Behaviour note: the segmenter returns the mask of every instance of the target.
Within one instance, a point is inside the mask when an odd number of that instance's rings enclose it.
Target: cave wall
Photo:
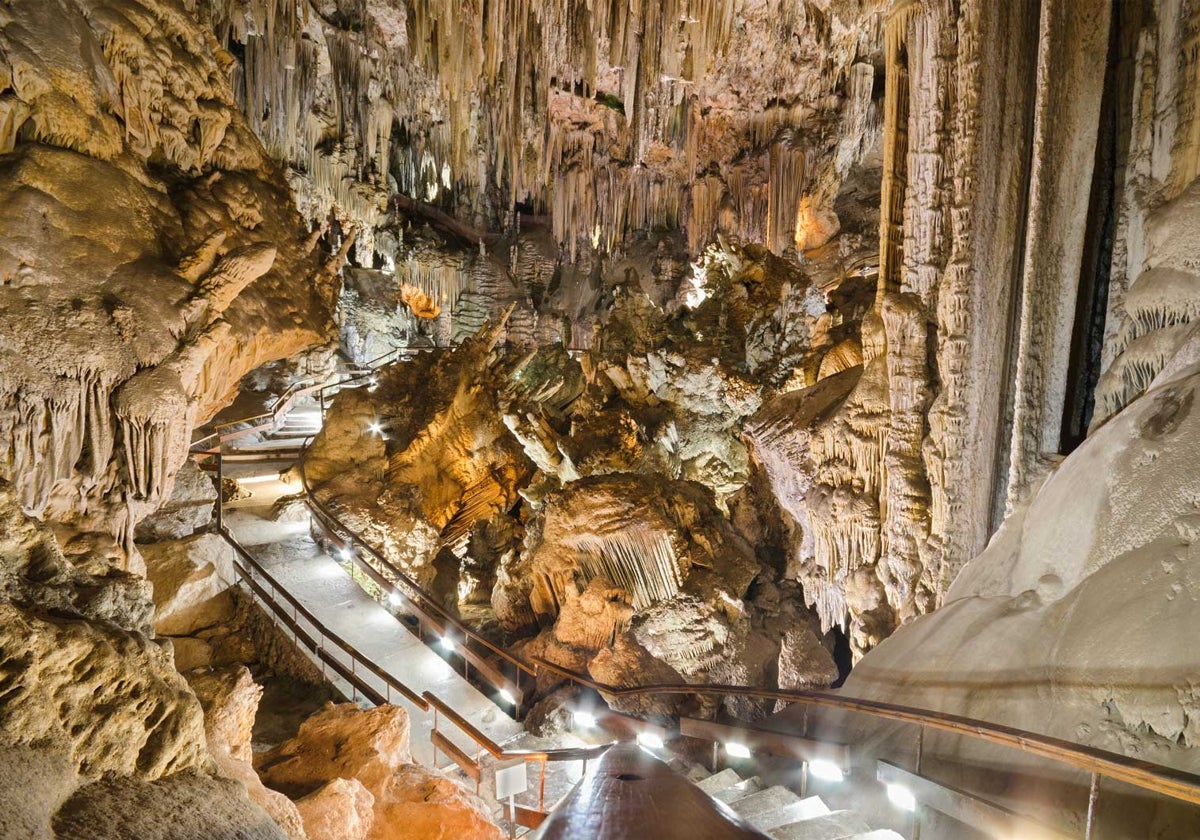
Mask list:
[[[227,76],[232,59],[178,4],[167,2],[54,2],[7,3],[0,25],[0,99],[3,103],[0,226],[5,232],[0,261],[0,477],[15,483],[25,510],[130,543],[135,522],[168,497],[172,476],[184,460],[191,428],[210,418],[232,395],[245,371],[324,341],[337,283],[292,202],[279,171],[237,111]]]

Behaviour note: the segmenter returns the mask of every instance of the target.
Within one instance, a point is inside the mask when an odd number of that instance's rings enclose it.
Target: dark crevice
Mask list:
[[[1094,393],[1100,374],[1117,211],[1120,199],[1118,173],[1122,163],[1118,140],[1129,104],[1126,94],[1130,91],[1130,80],[1125,78],[1132,70],[1121,33],[1138,30],[1125,25],[1131,13],[1121,0],[1114,0],[1097,144],[1073,329],[1067,388],[1060,438],[1060,454],[1069,454],[1085,439],[1094,411]]]

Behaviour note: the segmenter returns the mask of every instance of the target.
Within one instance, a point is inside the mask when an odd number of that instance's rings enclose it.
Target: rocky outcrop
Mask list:
[[[348,826],[370,826],[365,835],[368,840],[391,840],[405,837],[450,836],[481,840],[497,840],[501,835],[481,801],[438,771],[412,764],[409,752],[409,724],[407,714],[399,707],[383,706],[365,712],[350,704],[330,705],[304,722],[295,737],[259,759],[258,766],[265,783],[300,800],[301,812],[314,840],[336,810],[354,815]],[[363,790],[354,785],[334,784],[335,780],[356,780]],[[370,802],[370,819],[364,816],[363,808]]]
[[[234,553],[232,547],[220,536],[208,532],[180,540],[154,543],[142,546],[141,551],[147,570],[147,579],[153,587],[155,608],[154,628],[157,633],[175,636],[193,635],[198,631],[233,618],[234,604],[228,589],[237,581],[233,567]]]
[[[204,710],[205,732],[208,751],[223,776],[242,782],[250,799],[263,809],[291,840],[306,840],[306,835],[296,806],[286,796],[265,787],[253,768],[251,739],[256,715],[263,691],[244,666],[236,665],[217,670],[209,669],[188,673],[187,680]]]
[[[6,836],[40,838],[174,837],[188,826],[209,836],[279,840],[285,835],[235,782],[214,775],[202,706],[175,668],[170,645],[151,638],[149,624],[152,608],[146,582],[85,554],[64,555],[47,527],[19,513],[13,488],[0,484],[0,578],[4,583],[0,598],[0,753],[6,757],[0,796],[7,803],[0,824]],[[89,565],[105,570],[103,578],[81,570]],[[188,810],[171,818],[176,807]]]
[[[0,350],[0,477],[17,484],[24,507],[81,531],[113,535],[128,549],[138,521],[170,497],[173,477],[184,462],[191,427],[212,417],[249,369],[321,342],[332,310],[335,285],[316,253],[277,171],[238,113],[226,71],[228,58],[205,29],[173,2],[83,3],[9,3],[0,33],[4,62],[0,88],[8,113],[0,224],[7,234],[0,252],[0,331],[10,339]],[[43,228],[27,224],[32,217],[46,220]],[[51,335],[55,352],[43,352]]]

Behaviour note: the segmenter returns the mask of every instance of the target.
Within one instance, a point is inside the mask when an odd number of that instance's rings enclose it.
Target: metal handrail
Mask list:
[[[615,686],[599,682],[536,656],[532,659],[542,668],[592,690],[617,697],[672,694],[731,696],[799,703],[863,714],[966,736],[1012,748],[1031,755],[1049,759],[1193,804],[1200,804],[1200,775],[1017,728],[946,713],[814,691],[762,688],[739,685],[671,683],[633,686]]]
[[[476,643],[528,675],[537,676],[537,667],[492,642],[465,624],[444,607],[434,596],[423,589],[420,584],[392,563],[378,550],[353,529],[348,526],[319,499],[309,484],[304,465],[304,455],[307,451],[307,446],[297,462],[303,493],[310,508],[336,536],[338,531],[348,535],[355,545],[365,551],[378,561],[403,586],[395,589],[402,595],[420,609],[432,613],[440,620],[460,633],[464,641]]]
[[[312,628],[324,639],[334,644],[367,670],[382,680],[389,690],[394,689],[424,712],[429,710],[428,702],[422,696],[376,665],[355,647],[326,625],[297,599],[264,567],[243,547],[225,526],[221,525],[217,531],[234,550],[245,564],[268,583],[275,595],[268,594],[253,579],[253,574],[242,568],[238,569],[244,580],[248,580],[266,602],[294,631],[298,630],[297,616],[303,616]],[[352,683],[358,683],[355,687],[367,693],[376,693],[355,674]],[[291,609],[291,617],[278,601],[280,594]],[[330,662],[327,658],[318,654],[323,661]],[[308,647],[313,650],[311,642]]]
[[[588,761],[598,758],[615,745],[615,741],[601,744],[570,748],[559,748],[548,750],[509,750],[500,745],[472,724],[451,706],[433,693],[426,690],[423,696],[435,713],[431,738],[436,748],[439,743],[462,769],[476,781],[477,794],[482,780],[482,753],[486,752],[497,760],[522,760],[526,762],[538,762],[540,766],[537,809],[539,814],[545,814],[545,787],[546,767],[548,763],[568,761],[582,761],[585,774]],[[473,758],[459,749],[438,730],[438,713],[446,717],[475,742],[479,750]],[[510,818],[516,819],[515,812]]]

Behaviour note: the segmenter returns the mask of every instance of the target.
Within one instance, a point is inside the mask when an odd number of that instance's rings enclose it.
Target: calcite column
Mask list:
[[[1111,3],[1106,0],[1044,0],[1041,11],[1033,145],[1033,164],[1019,321],[1016,387],[1008,486],[1008,506],[1022,499],[1047,469],[1048,458],[1058,453],[1076,301],[1089,204],[1088,186],[1092,179],[1108,48]]]

